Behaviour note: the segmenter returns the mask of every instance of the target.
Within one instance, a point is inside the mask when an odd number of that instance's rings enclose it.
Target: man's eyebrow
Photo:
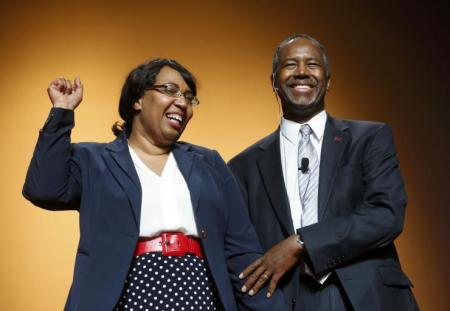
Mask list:
[[[291,58],[287,58],[282,61],[281,63],[284,63],[288,61],[296,61],[296,59],[292,57]]]
[[[322,63],[323,63],[323,59],[320,57],[310,57],[306,59],[309,60],[316,60],[321,62]]]
[[[321,62],[322,63],[324,62],[322,58],[320,57],[312,56],[310,56],[305,58],[305,60],[309,61],[312,60],[316,60]],[[281,61],[281,63],[285,63],[289,61],[293,61],[297,62],[297,58],[293,57],[289,57],[291,58],[287,58]]]

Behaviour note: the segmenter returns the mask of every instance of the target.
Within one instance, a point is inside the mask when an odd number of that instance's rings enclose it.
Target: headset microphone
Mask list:
[[[305,157],[301,159],[301,164],[299,168],[298,169],[304,174],[308,172],[309,168],[309,159]]]

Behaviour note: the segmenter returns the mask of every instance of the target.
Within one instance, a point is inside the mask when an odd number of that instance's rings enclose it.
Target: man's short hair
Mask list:
[[[277,72],[279,68],[279,64],[280,52],[283,47],[288,44],[295,40],[303,38],[308,40],[322,51],[323,59],[325,70],[326,77],[329,78],[330,76],[330,68],[329,63],[328,54],[325,48],[319,41],[312,37],[306,34],[296,34],[288,37],[281,42],[278,46],[273,57],[272,64],[272,77],[276,77]]]

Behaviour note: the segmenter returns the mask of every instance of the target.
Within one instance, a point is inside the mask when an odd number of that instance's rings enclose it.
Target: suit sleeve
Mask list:
[[[25,182],[23,188],[23,192],[24,197],[34,204],[45,209],[54,210],[58,210],[79,209],[79,205],[81,193],[81,175],[79,166],[70,139],[71,130],[74,126],[74,111],[53,107],[44,126],[40,131],[38,140],[27,173]]]
[[[313,268],[316,274],[324,273],[340,266],[358,257],[380,248],[390,245],[401,232],[403,228],[406,203],[406,195],[402,178],[399,170],[397,157],[391,131],[387,125],[383,125],[374,133],[365,148],[362,161],[362,167],[361,184],[362,188],[361,199],[357,205],[351,207],[351,213],[347,216],[338,217],[296,230],[303,241]]]
[[[278,310],[287,310],[283,296],[278,289],[270,299],[266,298],[267,287],[263,288],[254,296],[250,296],[240,290],[244,282],[237,277],[245,268],[262,255],[262,251],[254,228],[250,221],[249,215],[240,191],[239,186],[234,177],[218,154],[216,158],[220,159],[219,165],[225,176],[224,189],[224,197],[227,201],[227,206],[225,242],[225,252],[229,274],[234,289],[235,295],[239,303],[250,310],[265,310],[269,311]]]

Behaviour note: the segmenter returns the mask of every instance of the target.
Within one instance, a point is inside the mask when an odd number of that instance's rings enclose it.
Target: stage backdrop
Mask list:
[[[50,212],[34,207],[22,197],[21,191],[26,171],[39,131],[51,107],[45,90],[54,77],[80,75],[85,86],[84,100],[76,113],[76,126],[72,136],[74,141],[109,141],[113,139],[110,127],[118,119],[117,106],[121,86],[128,72],[141,62],[154,57],[171,57],[181,62],[195,73],[200,83],[199,96],[201,103],[182,139],[218,150],[226,160],[277,127],[280,112],[269,82],[272,54],[278,43],[287,36],[296,33],[308,33],[321,41],[328,48],[331,60],[332,84],[326,102],[328,111],[336,117],[388,122],[393,128],[409,196],[409,202],[404,232],[396,241],[403,266],[415,285],[414,292],[423,310],[448,310],[449,271],[448,262],[448,208],[443,191],[448,190],[449,148],[448,7],[436,2],[427,6],[401,1],[394,5],[362,4],[358,1],[93,1],[18,1],[0,3],[0,103],[2,151],[0,155],[0,203],[2,215],[0,219],[1,252],[0,263],[0,309],[5,310],[62,310],[70,285],[78,237],[77,212]]]

